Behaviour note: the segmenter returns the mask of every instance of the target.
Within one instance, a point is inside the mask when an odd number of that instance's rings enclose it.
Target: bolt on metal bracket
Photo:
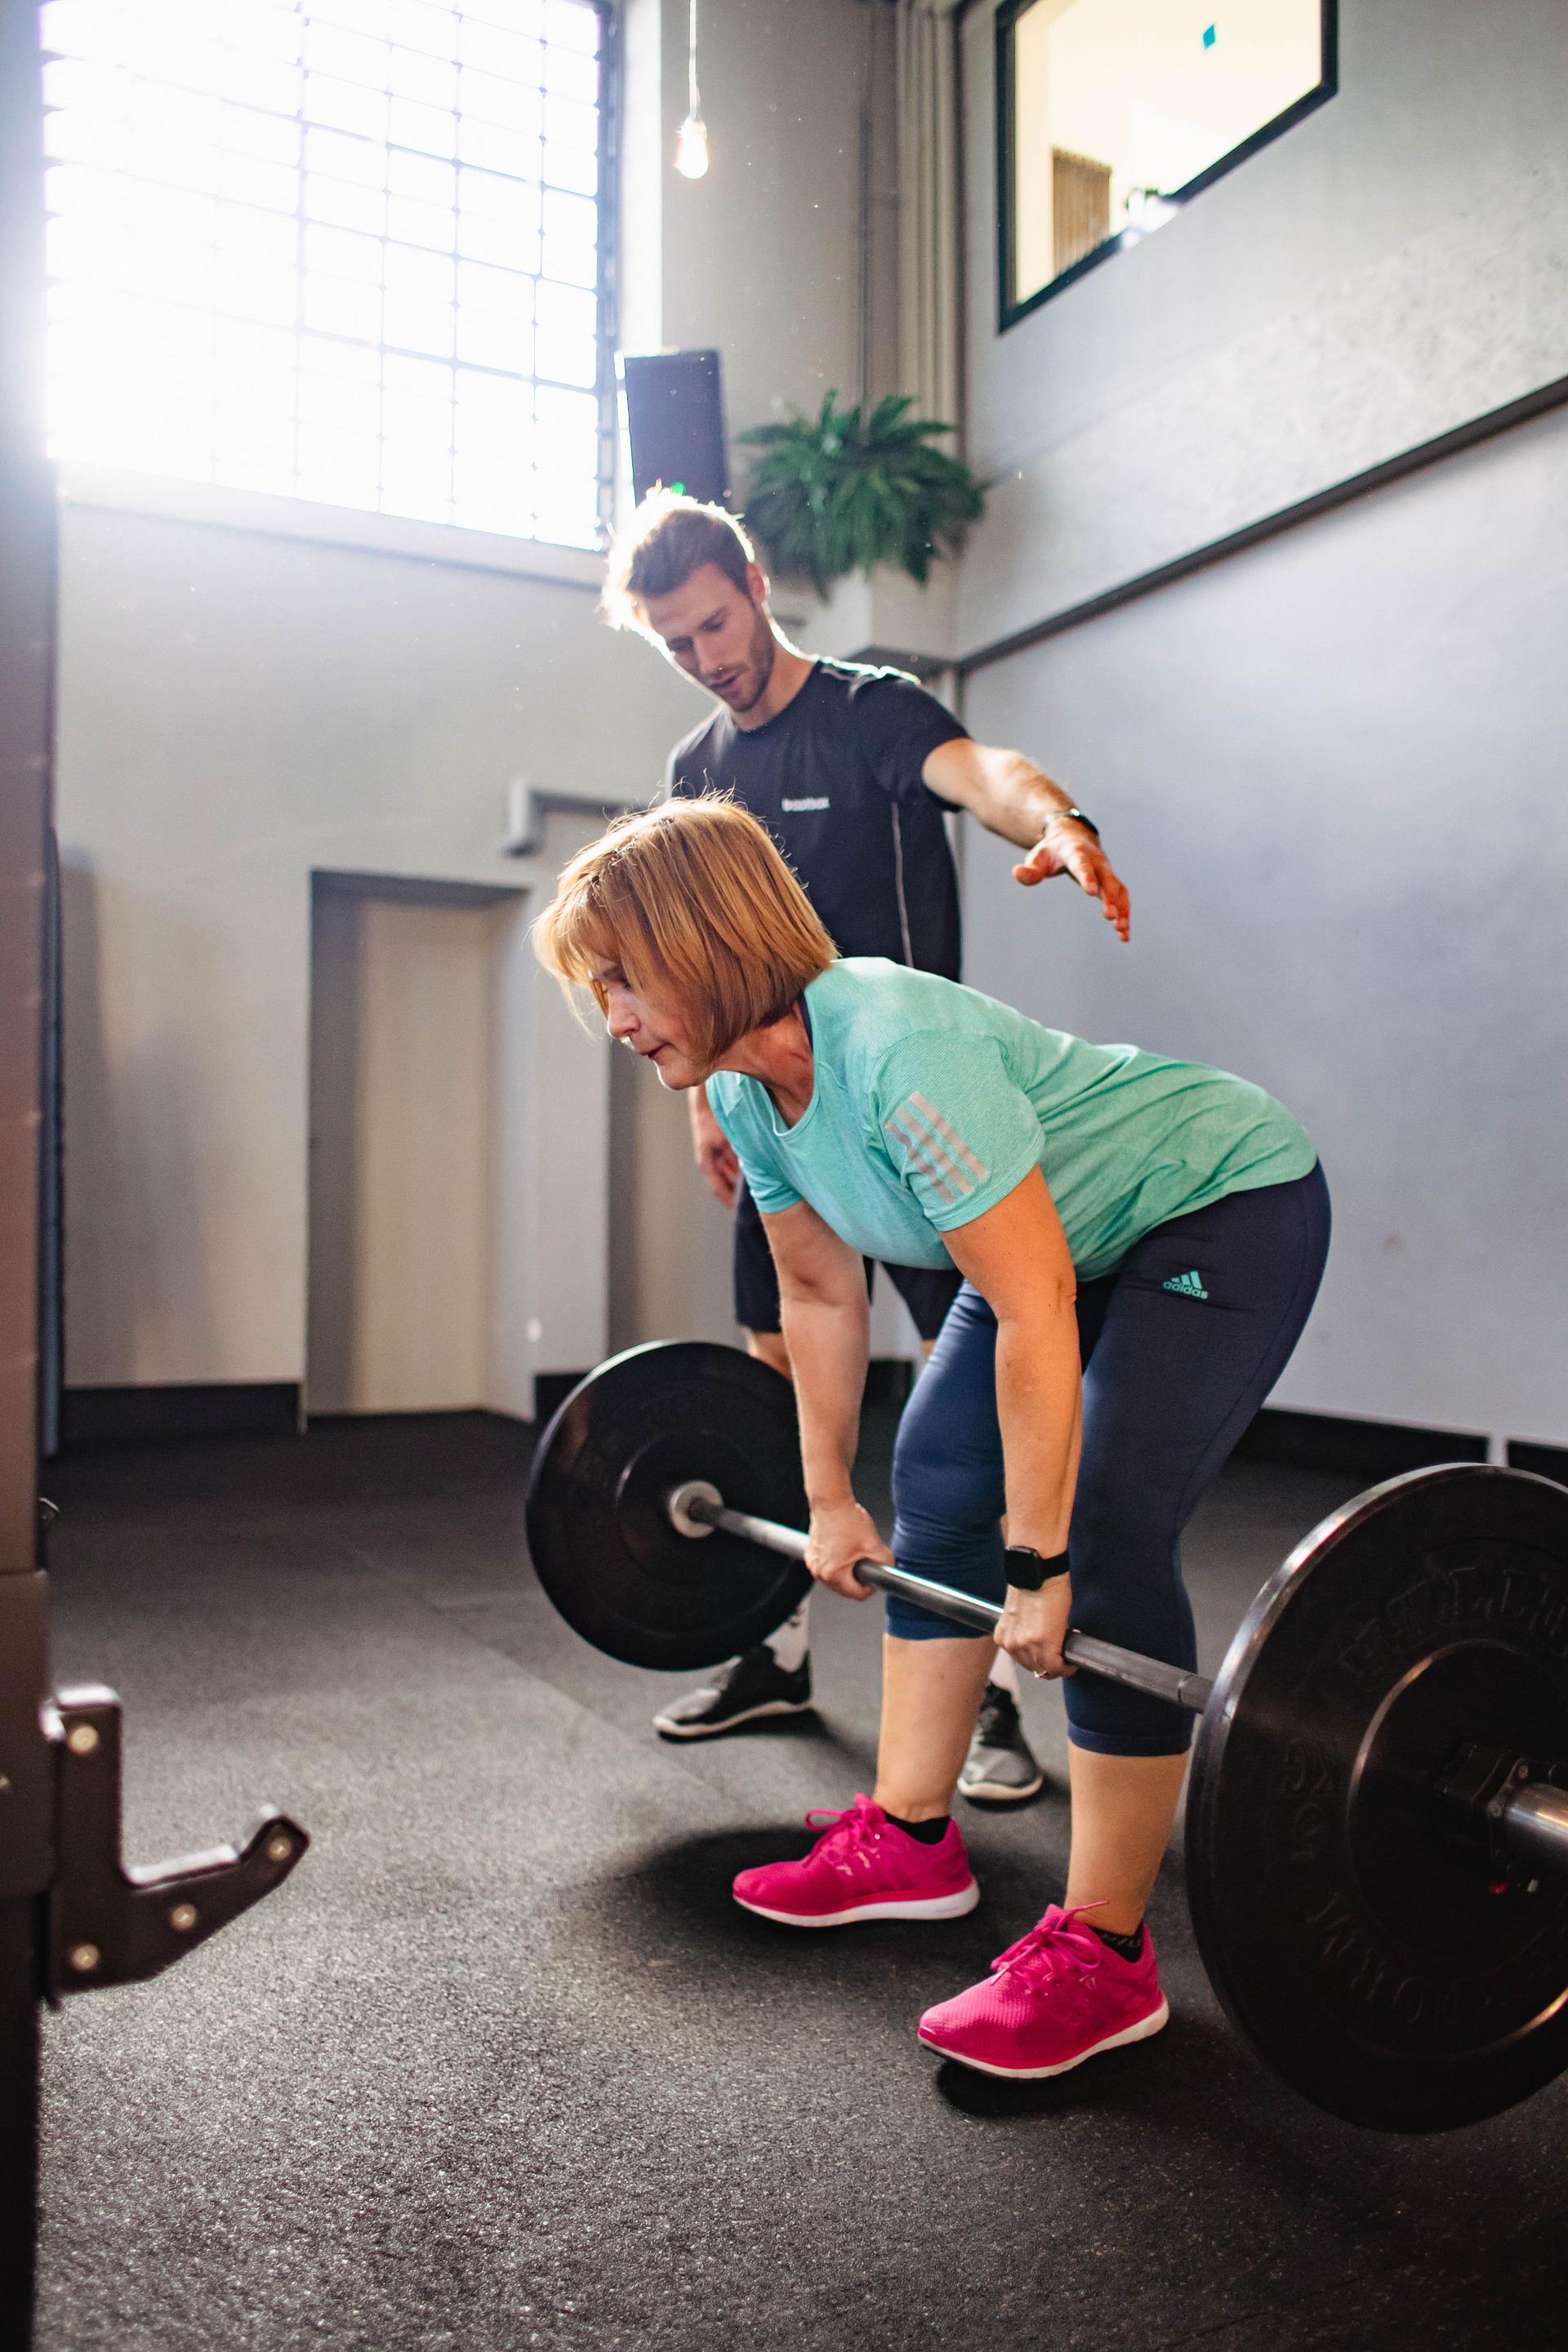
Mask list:
[[[309,1846],[308,1834],[292,1818],[268,1809],[257,1818],[240,1845],[223,1845],[156,1866],[128,1868],[121,1857],[121,1705],[115,1692],[94,1684],[60,1690],[45,1714],[57,1767],[57,1856],[50,1895],[49,1997],[150,1979],[269,1894],[288,1876]]]

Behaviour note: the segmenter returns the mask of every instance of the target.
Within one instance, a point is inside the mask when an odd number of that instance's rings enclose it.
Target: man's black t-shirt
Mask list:
[[[689,796],[708,790],[729,791],[766,825],[806,891],[820,919],[842,954],[879,956],[956,980],[960,971],[960,923],[956,873],[942,814],[945,804],[922,783],[921,768],[930,751],[967,733],[952,713],[903,672],[818,659],[804,686],[777,716],[756,730],[741,730],[722,708],[676,747],[665,772],[667,793]]]

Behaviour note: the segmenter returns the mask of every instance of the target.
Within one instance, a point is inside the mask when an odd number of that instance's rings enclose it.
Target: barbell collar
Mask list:
[[[1213,1685],[1203,1676],[1072,1630],[1063,1643],[1064,1654],[1073,1665],[1201,1716],[1211,1694]],[[728,1508],[706,1482],[692,1481],[673,1490],[667,1504],[672,1523],[685,1533],[712,1528],[804,1563],[808,1547],[805,1533],[774,1521]],[[1003,1612],[997,1605],[891,1565],[864,1559],[855,1566],[859,1581],[994,1638]]]
[[[1506,1801],[1498,1825],[1503,1843],[1515,1854],[1536,1868],[1558,1874],[1568,1874],[1568,1793],[1545,1781],[1526,1782]]]

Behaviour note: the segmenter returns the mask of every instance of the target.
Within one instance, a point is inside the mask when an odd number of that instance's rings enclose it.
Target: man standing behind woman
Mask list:
[[[643,635],[711,697],[718,707],[673,749],[664,780],[669,796],[726,792],[767,826],[842,956],[876,956],[957,981],[962,964],[958,884],[943,815],[957,807],[1026,854],[1012,871],[1025,887],[1067,872],[1127,940],[1129,896],[1101,847],[1097,828],[1063,790],[1021,753],[975,743],[953,714],[907,674],[806,656],[789,642],[769,611],[769,584],[742,527],[721,509],[659,489],[644,500],[611,556],[604,602],[609,619]],[[670,1739],[709,1738],[770,1716],[798,1713],[812,1703],[806,1603],[766,1643],[746,1653],[655,1716],[656,1729]],[[752,1352],[787,1374],[775,1266],[735,1155],[698,1086],[690,1095],[694,1158],[717,1198],[734,1210],[734,1312]],[[1014,1662],[999,1651],[958,1786],[971,1800],[1020,1802],[1037,1792],[1044,1777],[1020,1727]],[[957,1269],[888,1265],[928,1354],[961,1283]]]

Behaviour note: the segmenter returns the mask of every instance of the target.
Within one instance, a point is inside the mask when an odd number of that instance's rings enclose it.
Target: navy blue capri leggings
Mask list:
[[[1308,1318],[1326,1260],[1331,1222],[1327,1186],[1319,1168],[1296,1181],[1234,1193],[1152,1230],[1111,1274],[1080,1286],[1077,1307],[1083,1372],[1082,1454],[1069,1531],[1073,1625],[1080,1631],[1189,1669],[1196,1664],[1193,1616],[1180,1574],[1180,1535],[1197,1501],[1275,1384]],[[981,1296],[964,1283],[904,1414],[895,1451],[893,1550],[900,1566],[1001,1603],[1006,1592],[999,1519],[1005,1508],[1004,1461],[994,1383],[995,1316]],[[1063,1683],[1071,1741],[1102,1754],[1158,1755],[1182,1752],[1192,1734],[1185,1711],[1085,1673]],[[963,1637],[952,1622],[889,1596],[887,1631],[904,1640]]]

